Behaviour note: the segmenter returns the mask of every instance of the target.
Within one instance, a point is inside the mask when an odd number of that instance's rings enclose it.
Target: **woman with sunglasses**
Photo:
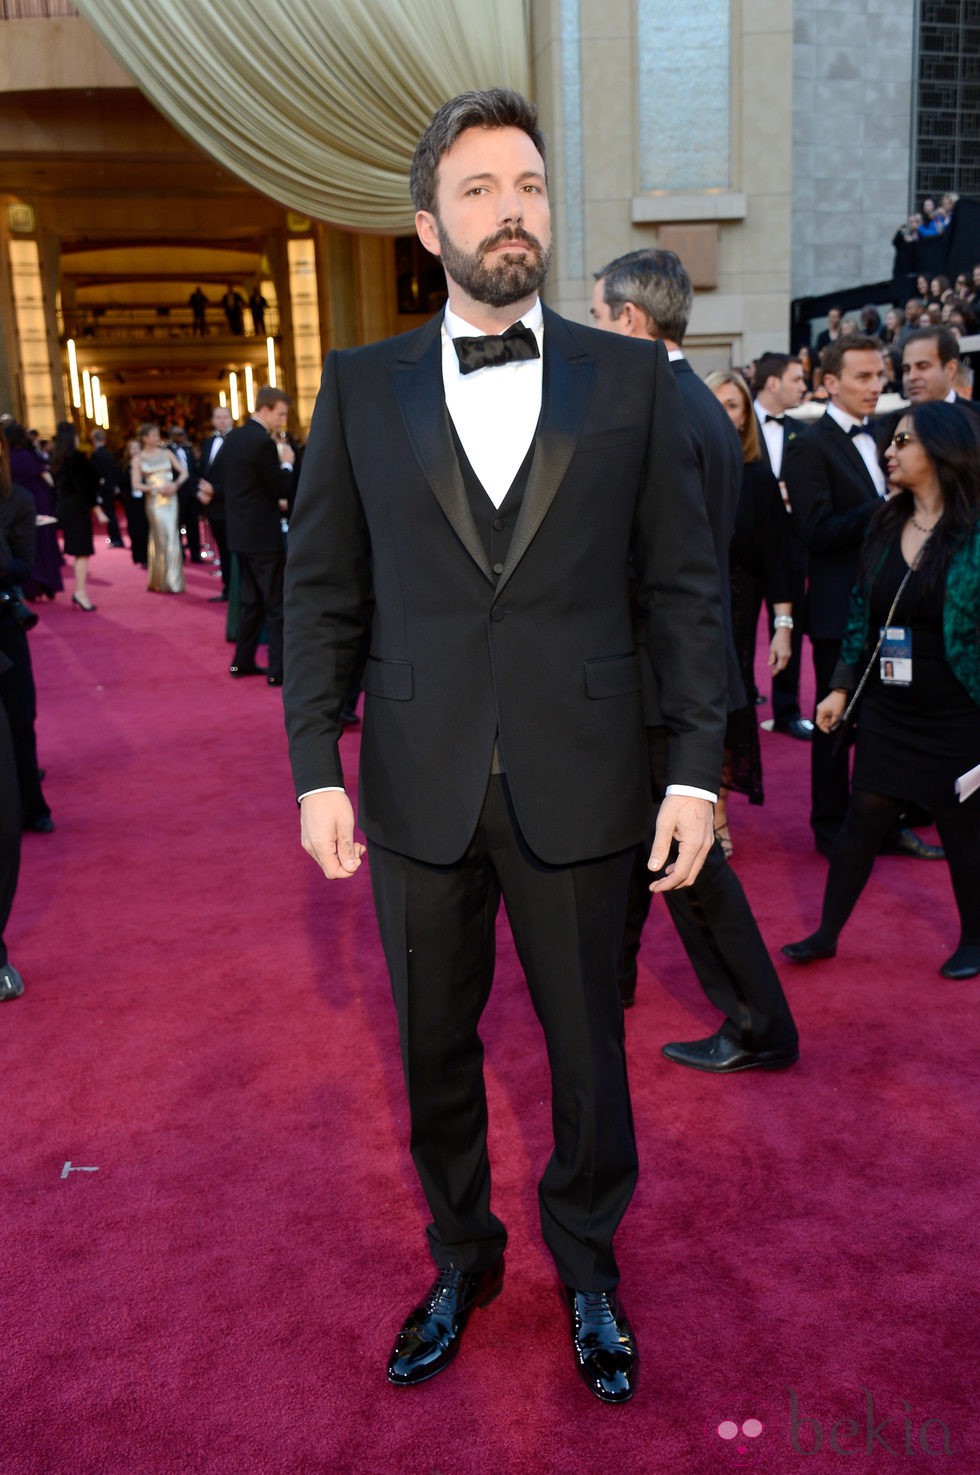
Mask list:
[[[938,971],[949,979],[965,979],[980,974],[980,789],[960,804],[954,781],[980,763],[980,433],[975,414],[943,401],[917,404],[901,420],[886,454],[890,494],[870,525],[832,691],[817,707],[816,722],[827,733],[838,724],[866,669],[869,673],[860,703],[851,797],[848,813],[831,856],[820,926],[811,936],[781,948],[786,957],[803,964],[834,956],[840,934],[870,875],[879,843],[898,817],[903,801],[914,801],[932,810],[948,862],[961,928],[959,945]]]

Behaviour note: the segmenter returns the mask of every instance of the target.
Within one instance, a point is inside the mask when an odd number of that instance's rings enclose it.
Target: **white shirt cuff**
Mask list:
[[[678,784],[668,784],[665,791],[666,795],[676,795],[706,799],[712,803],[717,802],[717,794],[701,788]]]

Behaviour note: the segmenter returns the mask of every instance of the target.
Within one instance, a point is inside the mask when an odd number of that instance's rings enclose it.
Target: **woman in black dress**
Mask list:
[[[715,833],[727,857],[733,849],[727,806],[729,790],[745,793],[752,804],[764,803],[761,760],[755,702],[754,662],[759,611],[764,597],[772,603],[776,622],[768,654],[769,673],[774,676],[787,665],[791,651],[792,610],[788,520],[778,486],[760,446],[756,416],[745,379],[735,371],[709,373],[706,380],[738,432],[743,452],[743,478],[730,551],[730,576],[733,637],[748,705],[728,715],[721,785],[715,811]]]
[[[932,810],[948,863],[960,922],[960,944],[939,970],[946,978],[963,979],[980,974],[980,789],[958,803],[955,781],[980,764],[980,433],[975,415],[947,402],[927,402],[913,407],[900,421],[886,453],[891,494],[870,525],[832,691],[817,707],[817,724],[828,732],[838,723],[866,668],[871,670],[861,698],[850,807],[831,856],[820,927],[813,935],[781,949],[788,958],[801,964],[835,955],[838,937],[870,875],[880,841],[896,821],[904,801],[914,801]],[[887,625],[885,642],[876,650],[876,634]]]
[[[62,529],[64,553],[74,558],[75,589],[72,595],[73,605],[86,612],[94,612],[95,608],[87,594],[87,579],[88,561],[94,552],[92,525],[93,510],[104,523],[105,515],[98,506],[99,477],[89,460],[78,448],[78,438],[73,425],[68,422],[60,422],[57,427],[51,454],[50,466],[55,486],[57,516]]]

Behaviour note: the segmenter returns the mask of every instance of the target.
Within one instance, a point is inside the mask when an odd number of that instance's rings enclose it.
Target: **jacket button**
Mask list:
[[[506,526],[502,518],[496,518],[493,523],[493,526],[496,531],[503,531]]]
[[[492,572],[497,575],[501,575],[504,569],[504,564],[500,562],[492,564]]]
[[[505,616],[505,609],[499,606],[494,606],[491,610],[491,619],[496,622],[502,621]]]

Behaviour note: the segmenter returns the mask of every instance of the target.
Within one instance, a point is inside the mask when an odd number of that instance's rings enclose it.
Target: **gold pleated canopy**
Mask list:
[[[205,152],[262,193],[303,214],[355,230],[399,232],[412,228],[413,216],[406,176],[416,142],[438,105],[471,88],[506,86],[529,92],[529,45],[525,0],[76,0],[78,10],[156,108]]]

